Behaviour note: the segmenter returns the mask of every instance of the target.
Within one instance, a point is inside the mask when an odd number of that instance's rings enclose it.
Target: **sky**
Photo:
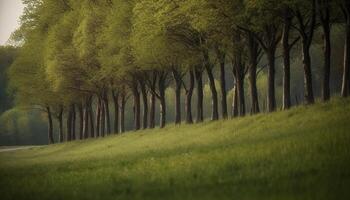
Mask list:
[[[0,45],[4,45],[6,43],[10,36],[12,32],[18,28],[19,24],[19,19],[22,13],[24,7],[21,0],[0,0]]]

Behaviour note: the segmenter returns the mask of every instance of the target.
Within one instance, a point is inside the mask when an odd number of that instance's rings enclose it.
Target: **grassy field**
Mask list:
[[[350,199],[350,100],[337,99],[327,104],[318,103],[314,106],[294,108],[290,111],[271,114],[261,114],[256,116],[217,122],[208,122],[196,125],[175,127],[171,125],[162,130],[149,130],[98,139],[60,144],[24,150],[0,153],[0,200],[13,199],[124,199],[274,199]]]

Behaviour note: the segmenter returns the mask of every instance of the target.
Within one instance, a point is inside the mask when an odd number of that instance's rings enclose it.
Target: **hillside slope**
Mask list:
[[[193,125],[169,126],[164,129],[149,130],[97,139],[60,144],[31,149],[0,153],[0,199],[7,199],[164,199],[346,199],[350,197],[350,100],[337,99],[327,104],[319,103],[313,106],[293,108],[289,111],[266,114],[230,120]]]

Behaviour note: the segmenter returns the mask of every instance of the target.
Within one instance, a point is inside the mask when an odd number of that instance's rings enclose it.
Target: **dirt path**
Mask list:
[[[30,149],[32,148],[41,147],[39,146],[14,146],[10,147],[11,146],[7,147],[0,147],[0,153],[2,152],[6,152],[20,150]]]

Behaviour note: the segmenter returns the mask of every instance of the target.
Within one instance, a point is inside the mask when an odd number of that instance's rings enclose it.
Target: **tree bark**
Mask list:
[[[330,98],[330,74],[331,56],[331,50],[330,31],[330,27],[328,23],[328,27],[325,27],[324,30],[324,60],[324,68],[323,87],[323,99],[324,101],[328,101]]]
[[[197,86],[196,84],[197,96],[197,111],[196,122],[198,123],[203,122],[204,118],[203,113],[203,85],[202,74],[202,70],[200,69],[195,69],[195,75]]]
[[[186,122],[187,124],[191,124],[193,123],[192,110],[192,98],[194,87],[194,73],[191,69],[189,72],[190,81],[189,79],[189,87],[187,91],[186,92],[186,100],[185,104],[186,116]]]
[[[212,71],[212,67],[210,63],[209,58],[208,52],[205,52],[204,55],[204,59],[205,61],[204,66],[206,70],[208,76],[210,89],[212,94],[212,115],[211,120],[216,121],[214,120],[218,120],[218,97],[216,88],[215,83],[215,79]]]
[[[76,111],[75,106],[76,105],[72,104],[72,125],[71,123],[72,128],[71,126],[72,131],[72,135],[71,139],[74,140],[76,140]]]
[[[96,122],[96,137],[100,137],[100,131],[101,127],[100,129],[101,125],[100,123],[101,121],[101,99],[102,98],[98,97],[96,108],[96,120],[95,118]]]
[[[155,128],[155,117],[156,101],[156,97],[155,93],[151,92],[150,101],[150,109],[149,124],[149,128],[151,128],[151,129]],[[153,75],[150,86],[149,86],[152,91],[155,91],[156,85],[157,76],[156,73],[153,73]]]
[[[147,129],[148,123],[148,103],[147,92],[146,85],[143,80],[139,81],[140,85],[140,89],[142,98],[143,108],[142,123],[142,127],[143,129]]]
[[[120,107],[120,133],[124,133],[125,131],[125,111],[126,99],[126,95],[127,94],[123,93],[121,98]]]
[[[232,109],[232,117],[234,118],[238,116],[238,97],[237,92],[238,94],[236,83],[233,88],[233,94]]]
[[[275,90],[275,53],[276,49],[271,47],[268,51],[267,53],[268,63],[268,79],[267,77],[268,91],[267,104],[268,112],[272,112],[276,111],[276,107]]]
[[[90,97],[89,104],[89,112],[90,128],[90,133],[92,138],[95,138],[95,133],[94,120],[93,116],[92,101],[93,101],[92,97]]]
[[[225,74],[225,60],[226,56],[225,53],[224,53],[219,50],[217,50],[218,52],[218,56],[220,64],[220,78],[221,96],[221,103],[222,117],[223,119],[227,119],[228,115],[227,110],[227,96]]]
[[[245,116],[246,109],[245,108],[245,98],[244,93],[245,95],[244,88],[244,74],[243,70],[241,66],[241,64],[238,64],[237,74],[238,74],[237,81],[237,94],[238,112],[239,116]]]
[[[309,47],[305,40],[304,42],[303,40],[303,48],[302,46],[303,52],[303,60],[304,78],[304,93],[305,91],[304,97],[307,104],[312,104],[314,103],[314,99],[312,81],[311,60],[309,49]]]
[[[103,103],[105,108],[105,112],[106,126],[106,135],[109,135],[111,133],[111,129],[110,114],[109,104],[108,91],[105,91],[103,95]]]
[[[83,106],[81,102],[78,106],[79,120],[79,138],[81,141],[84,137],[83,131],[84,127],[84,115]]]
[[[290,82],[290,52],[289,35],[292,23],[292,19],[289,8],[285,8],[284,13],[284,24],[282,36],[283,56],[283,64],[284,62],[283,71],[283,102],[282,109],[285,110],[289,109],[291,106]]]
[[[234,44],[236,44],[236,48],[233,54],[234,58],[233,67],[233,73],[235,80],[235,84],[237,93],[237,97],[238,115],[240,116],[244,116],[245,114],[245,97],[244,86],[245,68],[243,60],[243,47],[241,43],[241,34],[242,33],[238,32],[234,35]]]
[[[85,139],[89,137],[89,121],[88,106],[88,98],[86,98],[84,105],[84,112],[83,116],[84,115],[83,119],[84,123],[83,134]]]
[[[175,69],[173,69],[172,71],[174,82],[175,80],[175,124],[181,124],[181,94],[182,78],[181,74]]]
[[[72,104],[69,108],[67,115],[66,123],[66,127],[67,141],[71,141],[72,139],[72,121],[73,117],[72,114],[73,116],[72,111]]]
[[[114,104],[114,116],[115,114],[114,119],[114,133],[117,134],[119,133],[119,93],[116,91],[112,91],[112,93]]]
[[[245,105],[244,86],[244,68],[242,62],[242,56],[240,52],[235,55],[236,58],[235,59],[233,71],[235,71],[233,73],[235,77],[235,82],[237,98],[237,103],[238,115],[240,116],[244,116],[245,114]]]
[[[134,119],[134,129],[135,131],[140,130],[140,118],[141,120],[140,113],[140,93],[138,87],[137,81],[134,81],[133,85],[132,86],[132,90],[134,103],[133,107]]]
[[[102,137],[105,137],[106,124],[105,121],[106,114],[105,113],[105,103],[104,105],[103,100],[101,97],[101,115],[100,119],[101,117],[100,125],[101,129],[100,133]]]
[[[312,0],[312,7],[310,13],[310,18],[306,20],[308,22],[304,22],[305,20],[301,13],[301,11],[297,10],[296,12],[296,16],[298,20],[299,26],[298,30],[302,39],[302,56],[303,60],[304,80],[304,96],[306,104],[313,104],[314,102],[314,98],[312,82],[312,74],[311,65],[310,48],[313,38],[315,28],[316,24],[316,0]]]
[[[165,90],[166,88],[165,83],[166,75],[162,76],[160,76],[158,80],[159,97],[160,103],[160,128],[164,128],[166,124],[166,107],[165,94]]]
[[[156,96],[153,94],[151,94],[150,101],[150,111],[149,124],[149,128],[153,129],[154,127],[155,129],[155,112],[156,106],[155,108],[156,104]]]
[[[342,83],[341,96],[343,97],[347,97],[349,96],[350,78],[349,79],[350,75],[350,2],[344,0],[343,11],[346,22],[345,25],[345,30],[346,34],[344,50],[344,57],[343,70]]]
[[[324,45],[323,43],[324,57],[324,65],[323,80],[322,97],[323,101],[328,101],[330,98],[330,79],[331,51],[330,30],[331,32],[330,21],[330,9],[329,0],[319,0],[319,15],[323,30],[323,39]]]
[[[256,75],[258,60],[258,50],[259,46],[251,32],[248,34],[248,38],[249,46],[248,44],[249,56],[249,85],[250,89],[251,105],[251,110],[252,114],[255,114],[260,112],[258,97],[257,84],[256,86],[257,73]]]
[[[53,130],[53,124],[51,111],[49,106],[46,107],[46,108],[48,120],[48,144],[52,144],[54,143]]]
[[[59,130],[59,141],[60,143],[64,142],[64,138],[63,127],[63,106],[60,106],[59,114],[58,114]]]
[[[160,101],[160,128],[164,128],[166,124],[166,109],[165,96],[161,96]]]

